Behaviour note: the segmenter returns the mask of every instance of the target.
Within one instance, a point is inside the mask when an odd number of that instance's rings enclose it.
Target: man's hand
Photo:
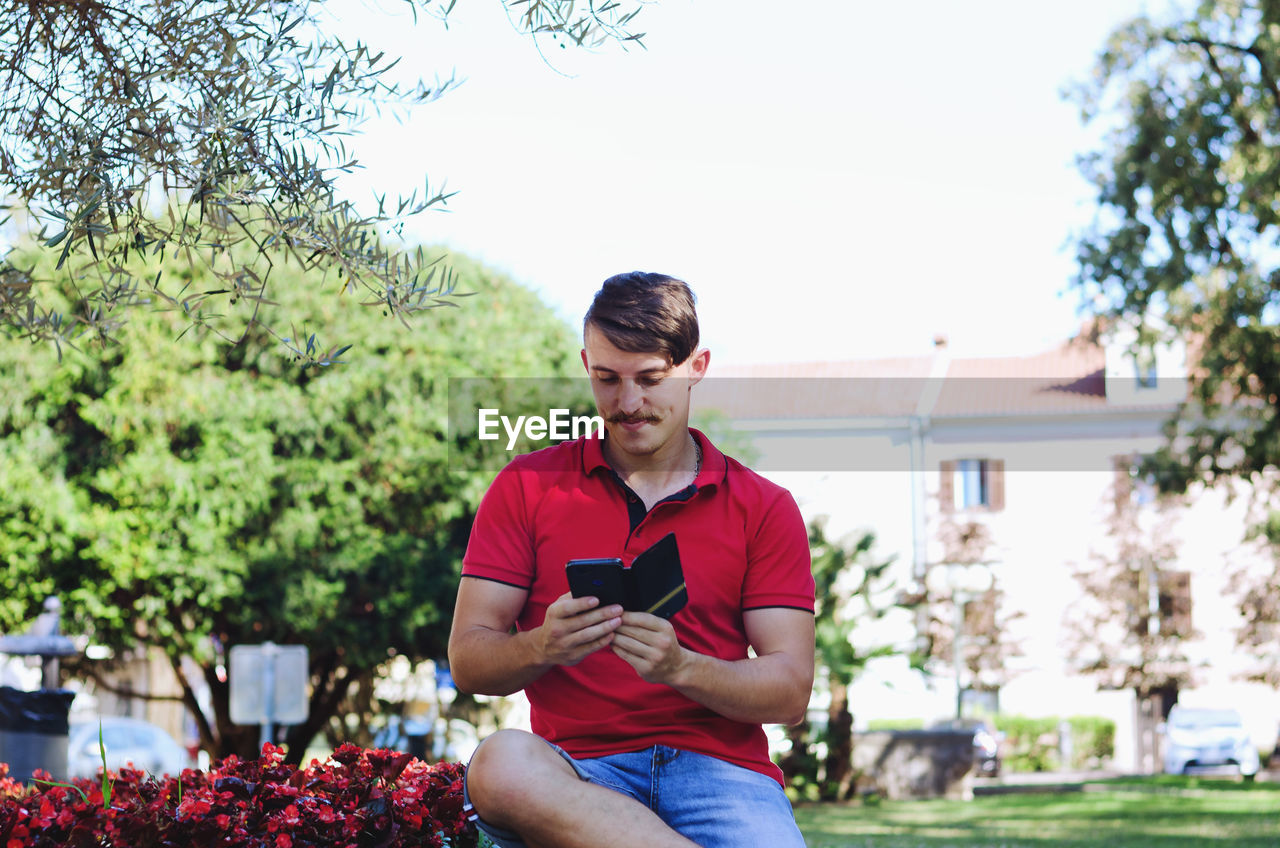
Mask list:
[[[616,604],[597,609],[599,601],[594,597],[576,598],[566,592],[548,607],[543,624],[535,630],[539,652],[545,664],[573,666],[592,653],[611,644],[615,638],[615,632],[622,622],[623,608]]]
[[[600,606],[596,598],[575,599],[568,592],[555,600],[547,609],[543,624],[528,630],[517,630],[515,625],[528,597],[527,590],[494,581],[464,577],[460,582],[450,639],[449,656],[455,683],[462,692],[504,696],[519,691],[557,665],[574,665],[593,652],[610,645],[621,622],[622,607],[618,605]]]
[[[613,634],[612,648],[615,653],[633,667],[645,682],[673,685],[681,671],[689,661],[689,654],[679,643],[673,627],[669,621],[651,614],[626,612],[622,614],[621,624]]]

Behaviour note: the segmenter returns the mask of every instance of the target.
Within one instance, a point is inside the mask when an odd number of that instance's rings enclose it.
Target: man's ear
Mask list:
[[[585,347],[580,350],[580,354],[583,365],[585,370],[590,373]]]
[[[709,349],[703,348],[694,353],[689,360],[689,384],[690,388],[702,379],[706,375],[709,365],[711,355]]]

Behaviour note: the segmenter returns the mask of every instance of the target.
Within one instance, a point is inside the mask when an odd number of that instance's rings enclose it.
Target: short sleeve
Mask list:
[[[813,613],[815,606],[815,585],[812,573],[808,533],[798,507],[789,492],[781,489],[765,508],[753,532],[749,533],[748,568],[743,589],[742,606],[744,610],[772,607],[795,608]]]
[[[499,473],[483,497],[474,520],[463,562],[462,575],[493,580],[528,590],[532,587],[534,573],[534,546],[523,474],[516,467],[508,466]]]

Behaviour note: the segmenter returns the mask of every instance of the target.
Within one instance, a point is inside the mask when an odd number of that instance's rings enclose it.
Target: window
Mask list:
[[[1153,364],[1147,370],[1139,372],[1137,376],[1137,385],[1139,389],[1157,389],[1158,381],[1157,373]]]
[[[1134,634],[1140,637],[1161,636],[1179,638],[1192,637],[1190,572],[1169,570],[1148,565],[1133,571],[1134,578],[1135,600],[1131,610]]]
[[[1004,460],[977,458],[967,458],[941,462],[939,497],[940,507],[945,512],[972,510],[1002,510],[1004,506]]]
[[[1135,372],[1137,389],[1157,389],[1158,381],[1156,359],[1153,353],[1149,351],[1135,357]]]
[[[972,459],[964,459],[956,462],[955,480],[954,485],[955,503],[956,509],[968,509],[990,506],[989,466],[986,460]]]
[[[1158,603],[1161,626],[1161,631],[1184,639],[1192,636],[1190,572],[1161,570],[1158,579]]]

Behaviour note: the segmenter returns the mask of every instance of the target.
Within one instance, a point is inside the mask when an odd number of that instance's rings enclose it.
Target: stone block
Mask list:
[[[853,767],[858,776],[859,791],[865,794],[874,793],[891,800],[937,798],[969,800],[973,797],[973,731],[933,730],[877,731],[855,734],[853,758]]]

